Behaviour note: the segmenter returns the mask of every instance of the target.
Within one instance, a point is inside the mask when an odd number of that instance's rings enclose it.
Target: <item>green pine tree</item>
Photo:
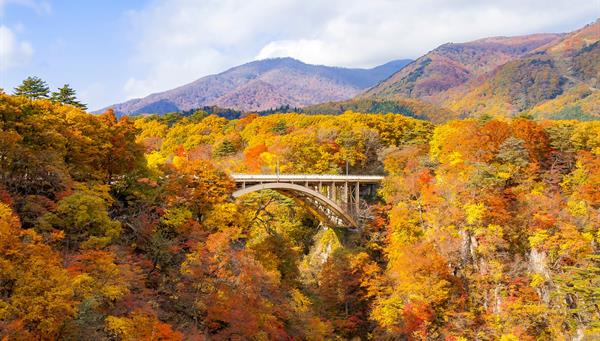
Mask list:
[[[14,91],[14,95],[26,97],[30,99],[49,98],[49,90],[48,86],[45,81],[39,78],[34,76],[30,76],[21,83],[21,85],[17,86]]]
[[[223,142],[218,145],[217,146],[213,154],[217,157],[224,157],[226,156],[235,154],[236,150],[235,145],[231,142],[228,140],[224,140]]]
[[[281,120],[276,123],[276,125],[272,128],[272,132],[278,135],[283,135],[287,133],[287,127],[285,121]]]
[[[83,110],[87,110],[87,106],[78,101],[76,97],[76,91],[69,86],[69,84],[64,84],[64,86],[60,88],[56,92],[52,92],[51,98],[50,99],[55,102],[74,106]]]
[[[528,151],[525,146],[525,142],[523,140],[513,137],[509,137],[502,143],[500,147],[498,152],[497,159],[503,163],[509,163],[521,167],[526,167],[529,162],[529,155]]]

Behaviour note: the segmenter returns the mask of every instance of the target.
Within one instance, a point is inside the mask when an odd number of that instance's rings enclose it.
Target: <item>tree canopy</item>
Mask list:
[[[49,98],[49,88],[46,82],[39,78],[34,76],[30,76],[24,80],[21,84],[14,89],[14,96],[22,96],[31,99]]]
[[[78,101],[76,97],[76,91],[69,86],[69,84],[64,84],[63,87],[58,88],[56,92],[52,92],[50,99],[55,102],[71,105],[83,110],[87,110],[87,106]]]
[[[211,114],[128,117],[118,117],[110,110],[100,115],[90,115],[74,104],[50,99],[0,93],[0,340],[44,339],[143,340],[460,340],[483,339],[516,340],[594,339],[599,335],[600,155],[600,124],[596,122],[533,120],[527,117],[464,119],[437,125],[397,114],[367,114],[349,111],[337,116],[290,113],[263,116],[251,115],[231,120]],[[233,200],[231,172],[274,173],[278,163],[283,173],[343,174],[347,163],[351,174],[381,174],[386,176],[377,193],[369,197],[362,226],[356,230],[325,227],[306,208],[278,192],[262,191]]]

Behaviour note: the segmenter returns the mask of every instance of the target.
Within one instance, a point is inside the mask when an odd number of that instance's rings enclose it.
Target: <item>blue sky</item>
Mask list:
[[[600,17],[600,0],[507,0],[485,1],[451,0],[368,0],[154,0],[100,1],[0,0],[0,86],[9,92],[26,76],[35,75],[45,79],[53,88],[69,82],[78,92],[80,97],[93,110],[118,102],[179,86],[199,78],[251,60],[282,56],[291,56],[310,63],[355,67],[370,67],[398,58],[415,58],[445,42],[458,42],[496,35],[515,35],[542,32],[564,32],[574,30]]]
[[[3,5],[1,21],[1,25],[9,28],[19,41],[25,42],[31,46],[32,53],[16,53],[17,64],[1,70],[0,86],[9,92],[23,79],[29,75],[36,75],[45,80],[53,87],[68,83],[78,91],[80,96],[94,109],[122,97],[119,93],[123,86],[123,75],[128,74],[131,68],[129,57],[133,52],[131,37],[127,35],[128,28],[127,13],[132,9],[144,5],[142,1],[116,1],[108,6],[102,1],[55,1],[46,3],[40,2],[8,2]]]

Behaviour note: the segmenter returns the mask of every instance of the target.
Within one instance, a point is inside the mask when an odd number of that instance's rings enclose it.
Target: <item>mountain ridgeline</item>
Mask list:
[[[111,106],[117,114],[163,113],[189,111],[208,106],[226,108],[241,112],[257,112],[262,115],[278,112],[301,112],[309,114],[339,114],[349,111],[373,113],[397,113],[438,123],[457,118],[488,116],[494,117],[526,115],[539,118],[593,120],[600,118],[600,19],[578,30],[568,33],[547,33],[510,37],[491,37],[463,43],[448,43],[440,46],[412,62],[406,59],[393,61],[371,69],[353,69],[306,64],[291,58],[279,58],[256,61],[235,67],[217,75],[211,75],[175,89]]]
[[[119,114],[161,113],[188,110],[205,106],[216,106],[245,111],[262,111],[284,106],[300,107],[319,103],[349,99],[393,74],[409,63],[411,60],[397,60],[369,69],[355,69],[306,64],[291,58],[277,58],[251,62],[228,70],[222,73],[201,78],[193,82],[171,90],[110,106]]]

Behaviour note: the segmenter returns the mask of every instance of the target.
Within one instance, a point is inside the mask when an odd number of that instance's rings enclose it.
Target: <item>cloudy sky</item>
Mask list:
[[[93,109],[182,85],[208,74],[216,73],[245,62],[271,57],[290,56],[309,63],[353,67],[371,67],[394,59],[415,58],[445,42],[461,42],[488,36],[571,31],[600,18],[600,0],[361,0],[144,0],[109,1],[0,0],[0,86],[9,92],[23,79],[33,74],[44,79],[53,87],[68,83],[78,90],[80,97]]]

